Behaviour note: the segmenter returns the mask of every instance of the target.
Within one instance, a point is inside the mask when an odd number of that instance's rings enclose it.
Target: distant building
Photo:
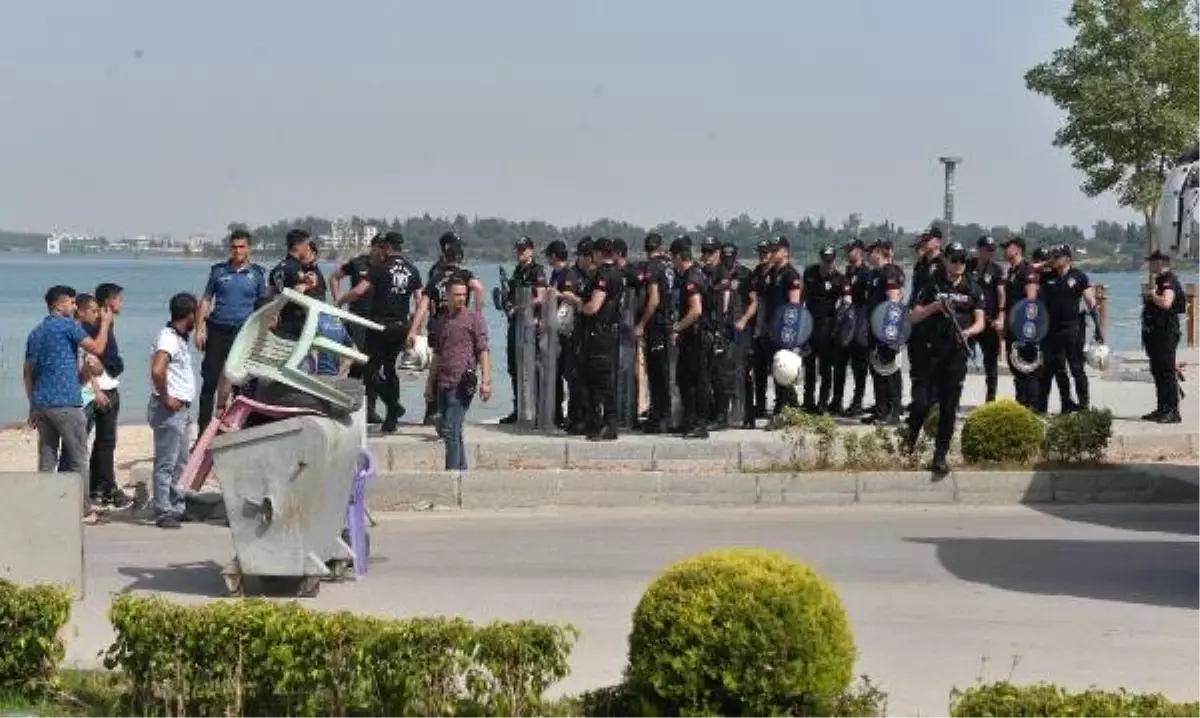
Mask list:
[[[53,234],[48,236],[46,242],[46,255],[59,255],[61,252],[61,240],[59,236]]]

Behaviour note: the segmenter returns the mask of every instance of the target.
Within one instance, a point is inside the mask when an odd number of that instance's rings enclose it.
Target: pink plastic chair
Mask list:
[[[251,414],[258,413],[274,418],[290,418],[295,416],[319,414],[315,411],[310,409],[276,406],[255,401],[240,395],[234,398],[232,404],[215,420],[210,422],[204,433],[198,439],[177,485],[184,490],[196,491],[203,485],[212,468],[211,443],[218,434],[239,430]]]

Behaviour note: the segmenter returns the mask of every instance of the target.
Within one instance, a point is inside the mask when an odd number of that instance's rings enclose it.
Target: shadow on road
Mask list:
[[[1147,505],[1133,504],[1108,506],[1053,504],[1030,504],[1030,509],[1065,520],[1087,523],[1129,531],[1166,533],[1193,536],[1200,535],[1200,505]]]
[[[1170,607],[1200,608],[1200,591],[1198,587],[1200,544],[1188,541],[1104,541],[962,538],[910,538],[908,542],[935,546],[939,561],[946,570],[961,580],[988,585],[1007,590],[1043,595],[1060,595]]]
[[[150,591],[212,597],[225,596],[225,587],[220,575],[221,566],[213,560],[189,563],[169,564],[164,567],[118,567],[118,573],[133,580],[120,591],[124,593],[138,591]]]

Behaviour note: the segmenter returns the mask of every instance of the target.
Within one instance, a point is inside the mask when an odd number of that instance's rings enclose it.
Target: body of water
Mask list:
[[[167,303],[171,295],[182,290],[201,294],[211,261],[164,258],[113,258],[30,255],[0,255],[0,424],[22,420],[28,411],[21,379],[27,333],[45,316],[44,294],[49,285],[64,284],[89,294],[101,282],[112,281],[126,288],[123,311],[116,321],[116,333],[127,369],[121,379],[122,423],[142,423],[149,392],[149,362],[151,341],[168,320]],[[1110,343],[1115,351],[1139,350],[1140,285],[1145,275],[1137,272],[1095,274],[1093,282],[1107,284],[1110,300]],[[505,334],[503,317],[490,304],[490,289],[498,281],[498,264],[468,265],[488,288],[489,304],[484,311],[491,333],[496,394],[489,403],[474,402],[468,418],[475,421],[498,418],[511,410],[511,390],[504,369]],[[419,383],[402,385],[402,401],[409,410],[405,420],[419,420],[424,407]],[[429,262],[417,263],[424,276],[428,272]],[[1195,276],[1183,277],[1184,283],[1197,281]],[[324,266],[327,276],[335,267]],[[275,262],[258,260],[267,267]]]

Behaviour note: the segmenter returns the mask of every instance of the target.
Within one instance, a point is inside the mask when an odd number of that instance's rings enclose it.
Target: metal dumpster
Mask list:
[[[353,552],[341,538],[366,431],[365,409],[360,402],[353,413],[339,415],[305,415],[271,422],[219,435],[211,443],[214,471],[220,483],[236,556],[221,573],[231,595],[242,595],[245,576],[290,578],[298,582],[298,595],[316,596],[322,579],[337,579],[352,575]]]

